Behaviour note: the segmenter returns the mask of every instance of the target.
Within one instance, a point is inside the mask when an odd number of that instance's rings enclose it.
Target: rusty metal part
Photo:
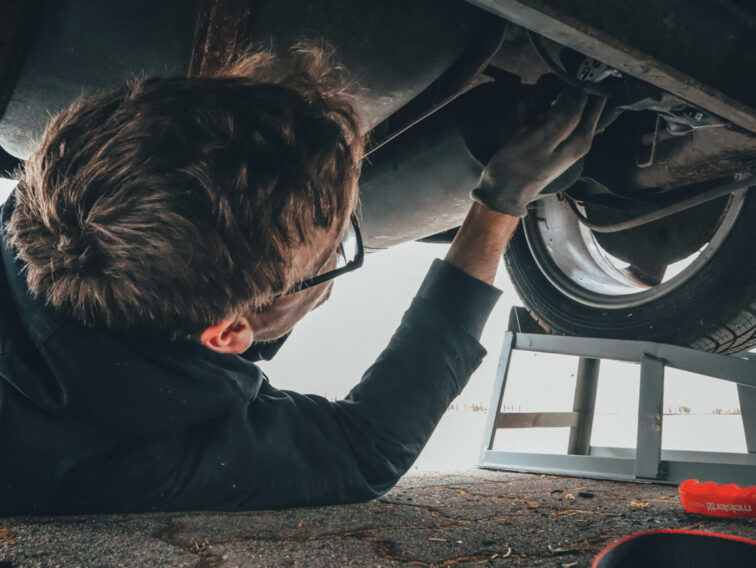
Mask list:
[[[15,86],[16,80],[23,64],[28,47],[31,43],[39,16],[44,6],[44,0],[6,0],[0,3],[0,118]]]
[[[632,168],[627,173],[628,185],[639,188],[658,188],[666,190],[680,186],[704,182],[734,174],[743,170],[745,164],[756,164],[756,138],[724,128],[704,128],[681,137],[671,138],[657,144],[654,163],[645,168]]]
[[[194,44],[188,68],[188,76],[193,77],[205,76],[213,73],[232,57],[246,47],[248,42],[247,36],[252,0],[202,0],[198,12],[194,40]]]
[[[678,188],[720,180],[756,168],[756,136],[722,127],[701,128],[680,136],[658,137],[653,163],[644,168],[638,168],[636,161],[640,150],[646,150],[642,157],[649,157],[649,147],[641,144],[654,130],[657,115],[652,111],[626,112],[619,117],[604,134],[597,136],[587,157],[583,175],[597,181],[612,194],[626,199],[644,202],[656,195]],[[572,196],[581,201],[583,195],[579,193]]]
[[[647,224],[679,212],[692,208],[735,192],[756,186],[756,175],[743,176],[739,179],[711,187],[707,185],[700,188],[683,188],[664,193],[652,203],[629,210],[605,210],[602,220],[593,220],[579,211],[572,200],[568,200],[580,222],[595,232],[604,233],[611,233],[627,230]]]
[[[542,75],[552,72],[538,55],[528,38],[527,31],[521,27],[508,22],[509,25],[505,29],[505,36],[501,47],[491,60],[490,65],[500,70],[506,71],[518,76],[523,84],[530,85],[536,84]]]
[[[607,88],[607,86],[590,80],[579,79],[576,74],[569,72],[557,63],[543,44],[539,35],[531,31],[528,32],[529,39],[534,49],[551,71],[565,83],[570,86],[593,95],[609,97],[615,94],[613,90]]]
[[[692,104],[708,110],[737,126],[756,133],[756,93],[753,70],[756,66],[756,16],[726,0],[711,2],[703,0],[637,0],[633,2],[604,2],[590,0],[467,0],[472,4],[480,7],[566,46],[676,95]]]

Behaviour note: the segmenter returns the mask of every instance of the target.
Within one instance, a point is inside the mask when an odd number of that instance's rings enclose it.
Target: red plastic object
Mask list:
[[[683,482],[679,487],[680,498],[683,508],[689,512],[722,517],[756,517],[756,486],[742,487],[734,484],[720,485],[714,482],[701,483],[697,480],[693,479]]]

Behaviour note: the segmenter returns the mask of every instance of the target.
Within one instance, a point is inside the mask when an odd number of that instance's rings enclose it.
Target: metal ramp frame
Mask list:
[[[676,484],[690,478],[747,486],[756,485],[756,354],[720,355],[677,346],[639,341],[569,337],[544,334],[524,308],[512,308],[494,385],[478,466],[485,468],[570,475],[631,481],[647,481]],[[662,450],[664,367],[670,367],[735,383],[737,387],[748,453],[736,453]],[[573,412],[543,412],[529,413],[501,412],[511,356],[514,350],[579,356]],[[640,363],[640,386],[636,448],[593,447],[590,442],[601,359]],[[570,427],[567,454],[543,454],[493,450],[495,434],[500,428]]]

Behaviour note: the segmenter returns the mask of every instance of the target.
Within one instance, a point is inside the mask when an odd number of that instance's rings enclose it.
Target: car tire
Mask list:
[[[532,211],[513,237],[505,257],[505,262],[512,281],[524,304],[541,327],[548,332],[576,336],[642,340],[681,345],[716,353],[736,353],[756,347],[756,192],[752,188],[743,196],[737,216],[708,260],[670,292],[633,306],[592,305],[565,294],[544,269],[543,253],[528,240],[528,227],[537,222],[538,211]]]

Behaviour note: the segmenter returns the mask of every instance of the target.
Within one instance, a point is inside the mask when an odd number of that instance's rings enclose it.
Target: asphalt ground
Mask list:
[[[638,532],[663,528],[686,528],[756,538],[756,519],[722,519],[686,513],[680,505],[675,486],[628,483],[562,477],[474,470],[466,473],[407,476],[383,498],[365,504],[236,513],[210,512],[0,518],[0,568],[33,567],[278,567],[493,567],[534,566],[568,568],[589,566],[597,553],[617,538]]]

